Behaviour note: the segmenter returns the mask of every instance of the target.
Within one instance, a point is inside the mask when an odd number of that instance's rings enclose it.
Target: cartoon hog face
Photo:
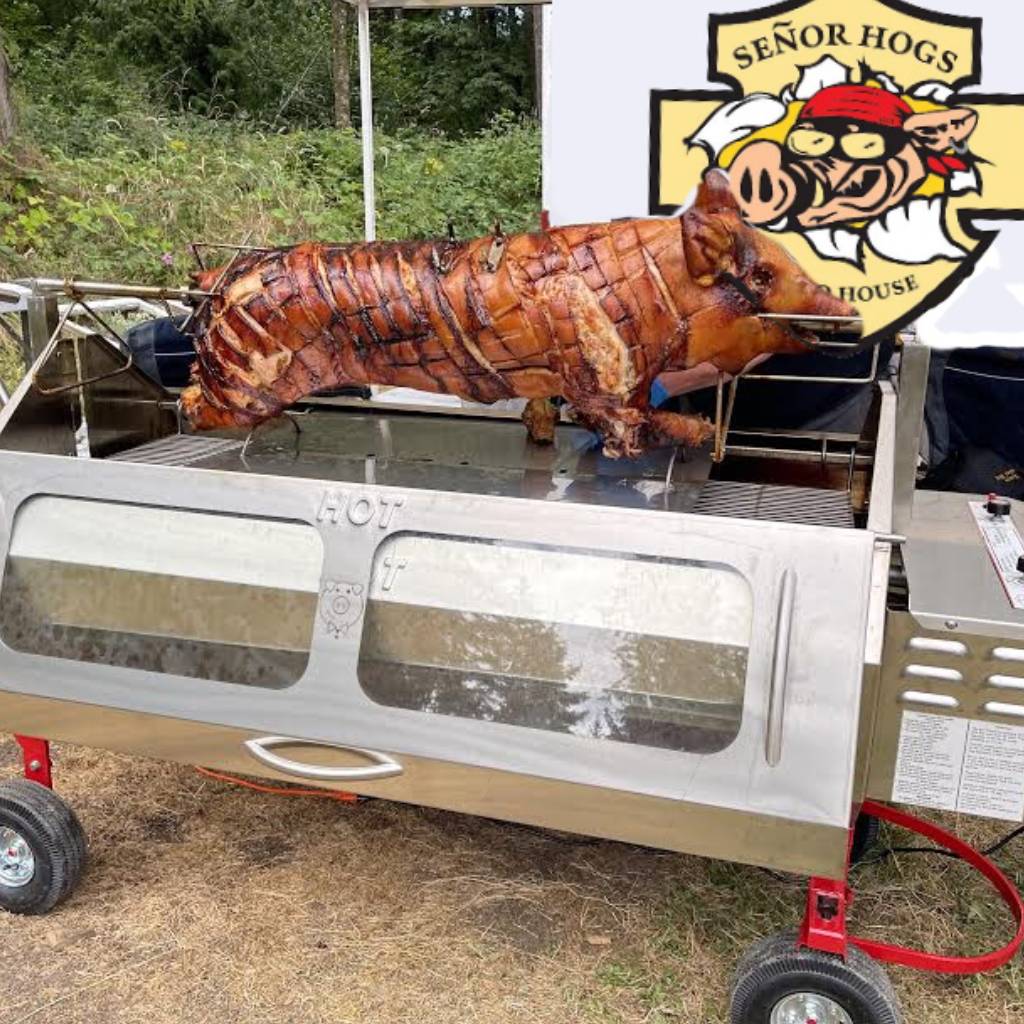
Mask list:
[[[321,594],[320,613],[329,634],[335,637],[346,636],[352,626],[356,624],[362,616],[364,609],[363,585],[328,579]]]
[[[773,225],[781,221],[805,229],[873,218],[905,201],[933,169],[942,175],[969,166],[955,157],[939,157],[950,149],[962,153],[979,117],[968,108],[954,108],[916,114],[901,97],[875,86],[839,85],[822,89],[806,103],[783,145],[764,139],[745,147],[730,168],[730,179],[747,218],[757,225]]]

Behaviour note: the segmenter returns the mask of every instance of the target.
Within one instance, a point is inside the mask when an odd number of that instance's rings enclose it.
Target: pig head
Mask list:
[[[904,202],[932,171],[944,177],[969,168],[965,146],[977,123],[977,112],[961,107],[917,113],[899,96],[878,87],[846,84],[827,87],[807,101],[783,144],[763,139],[745,147],[730,167],[731,181],[741,203],[744,216],[757,226],[783,224],[794,229],[810,229],[873,218]]]
[[[786,249],[768,234],[746,223],[727,176],[722,171],[710,171],[705,177],[694,205],[683,214],[684,254],[694,287],[704,291],[688,321],[689,332],[685,364],[668,369],[692,369],[708,365],[730,374],[738,373],[754,361],[775,353],[796,353],[811,350],[819,339],[810,331],[763,318],[758,314],[771,313],[809,316],[858,317],[858,311],[810,279]]]

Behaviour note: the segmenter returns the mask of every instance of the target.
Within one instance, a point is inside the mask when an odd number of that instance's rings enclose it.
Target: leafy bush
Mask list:
[[[0,7],[0,27],[24,93],[53,113],[76,112],[68,127],[76,137],[95,123],[134,105],[216,118],[239,118],[273,130],[285,126],[326,126],[333,123],[331,0],[79,0],[4,0]],[[519,6],[425,11],[374,11],[371,16],[376,123],[390,133],[417,128],[453,135],[475,134],[503,112],[525,117],[535,111],[532,15]],[[358,77],[353,15],[349,17],[350,110],[355,124],[359,119]],[[78,139],[64,141],[74,148]]]
[[[363,236],[360,141],[356,132],[320,128],[268,134],[239,124],[192,117],[160,117],[141,109],[93,124],[90,133],[65,147],[62,132],[38,130],[40,112],[31,111],[29,134],[43,136],[41,143],[0,156],[0,279],[38,275],[69,275],[150,283],[181,283],[192,263],[186,245],[193,240],[279,244],[310,238],[343,241]],[[377,135],[378,234],[385,239],[441,236],[450,217],[463,237],[488,232],[497,220],[510,232],[536,227],[539,204],[539,134],[534,124],[505,116],[480,133],[459,140],[424,134]]]

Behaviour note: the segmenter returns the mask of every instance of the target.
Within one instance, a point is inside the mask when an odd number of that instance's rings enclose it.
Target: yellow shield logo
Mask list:
[[[964,92],[981,81],[981,19],[933,13],[896,0],[807,0],[736,15],[711,16],[709,27],[709,79],[727,86],[729,91],[653,91],[651,107],[651,213],[668,214],[679,208],[708,166],[724,168],[749,222],[776,233],[809,273],[863,312],[866,338],[889,334],[947,297],[971,271],[996,234],[978,229],[975,220],[1024,217],[1024,97]]]

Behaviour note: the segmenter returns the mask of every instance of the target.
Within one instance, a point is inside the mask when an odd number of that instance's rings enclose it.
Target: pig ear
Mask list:
[[[737,274],[736,242],[734,234],[727,219],[717,214],[707,214],[695,207],[690,209],[683,217],[683,238],[685,258],[691,278],[699,285],[708,288],[721,273]]]
[[[904,123],[905,130],[912,134],[916,141],[932,151],[941,153],[950,147],[961,147],[969,139],[978,122],[978,113],[968,108],[961,107],[916,114],[908,117]]]
[[[740,214],[740,208],[731,188],[729,177],[723,170],[712,168],[706,172],[699,188],[693,208],[709,213],[732,211]]]

